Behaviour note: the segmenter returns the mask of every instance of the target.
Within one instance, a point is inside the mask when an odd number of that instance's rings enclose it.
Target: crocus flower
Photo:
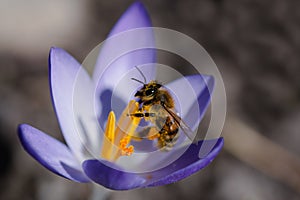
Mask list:
[[[95,182],[107,188],[115,190],[127,190],[135,188],[158,186],[173,183],[191,175],[208,165],[220,151],[223,145],[223,139],[206,140],[185,146],[180,145],[183,140],[178,139],[178,147],[168,152],[159,151],[155,156],[149,154],[141,162],[136,162],[134,154],[134,147],[131,143],[131,136],[139,125],[140,119],[129,117],[125,114],[135,112],[138,108],[138,104],[133,100],[128,102],[126,98],[119,101],[128,104],[122,113],[117,116],[111,108],[110,101],[114,87],[124,73],[142,64],[155,62],[155,51],[147,50],[141,50],[127,54],[111,65],[109,69],[104,72],[100,63],[97,65],[92,79],[88,74],[74,58],[62,49],[58,48],[52,48],[49,57],[50,87],[51,95],[55,111],[66,142],[65,144],[29,125],[23,124],[19,126],[19,138],[25,150],[42,165],[56,174],[76,182]],[[176,97],[177,101],[185,105],[181,108],[188,123],[194,131],[203,116],[209,104],[214,81],[212,76],[192,75],[176,80],[165,85]],[[151,27],[149,16],[141,3],[137,2],[132,5],[123,15],[112,30],[109,37],[132,28]],[[178,158],[160,168],[136,172],[125,170],[126,166],[133,163],[141,169],[160,164],[182,150],[182,154]],[[184,82],[188,82],[196,96],[199,113],[193,113],[192,102],[186,100]],[[206,144],[211,144],[213,148],[204,156],[199,156],[199,150]],[[137,87],[135,82],[129,79],[127,88]],[[105,55],[108,47],[104,47],[99,57],[101,61],[101,55]],[[152,80],[151,74],[155,71],[150,68],[151,73],[145,74],[148,79]],[[128,161],[117,162],[123,158],[132,158]],[[102,125],[105,129],[101,135],[99,129]],[[74,95],[74,84],[78,86]],[[148,38],[149,42],[153,42],[153,38]],[[180,137],[185,137],[180,130]],[[96,120],[91,119],[90,116],[95,116]],[[126,127],[121,130],[120,126]]]

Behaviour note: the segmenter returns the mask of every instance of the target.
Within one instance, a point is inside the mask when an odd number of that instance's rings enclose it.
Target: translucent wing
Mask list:
[[[162,103],[163,108],[171,115],[175,122],[180,128],[188,138],[192,141],[194,140],[194,134],[193,132],[185,122],[175,113],[174,112],[174,111],[166,107],[165,104]]]

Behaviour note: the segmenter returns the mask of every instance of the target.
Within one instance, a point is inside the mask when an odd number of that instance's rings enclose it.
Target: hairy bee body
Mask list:
[[[155,81],[152,81],[147,84],[145,84],[141,89],[136,92],[135,97],[137,98],[140,105],[140,112],[136,114],[134,113],[130,116],[143,117],[149,117],[149,119],[154,126],[149,128],[149,134],[150,134],[150,129],[155,129],[154,134],[152,130],[150,137],[147,138],[153,139],[157,139],[157,145],[159,149],[170,150],[175,143],[177,139],[180,125],[180,117],[175,114],[175,108],[174,101],[170,93],[160,84]]]

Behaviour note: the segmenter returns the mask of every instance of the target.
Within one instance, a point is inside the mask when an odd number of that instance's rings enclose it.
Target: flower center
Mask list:
[[[131,100],[121,115],[121,116],[116,126],[116,118],[114,113],[112,110],[109,114],[105,131],[103,139],[102,151],[101,152],[101,157],[107,160],[111,161],[115,161],[121,156],[130,156],[134,152],[134,148],[131,144],[129,146],[131,138],[136,134],[134,134],[137,127],[140,122],[141,118],[135,117],[128,117],[128,113],[134,113],[138,111],[139,105],[135,100]]]

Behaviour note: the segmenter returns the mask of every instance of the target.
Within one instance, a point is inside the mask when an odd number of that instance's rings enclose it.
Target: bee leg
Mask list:
[[[131,136],[131,139],[135,141],[142,141],[143,138],[138,136]]]
[[[157,115],[155,113],[151,113],[148,112],[144,113],[144,116],[147,117],[155,117]]]
[[[135,117],[139,118],[143,118],[145,121],[149,121],[152,116],[153,119],[156,115],[155,113],[151,113],[147,112],[143,113],[141,112],[137,112],[135,113],[127,114],[127,116]]]
[[[145,113],[137,112],[135,113],[131,113],[126,115],[128,116],[140,118],[144,118],[145,117],[144,114]]]
[[[155,118],[156,116],[156,114],[155,113],[145,112],[144,115],[144,120],[147,121],[151,121],[151,118]]]
[[[160,133],[155,132],[157,133],[153,135],[149,135],[148,138],[148,140],[155,140],[155,139],[160,137]]]
[[[155,113],[151,113],[147,112],[145,113],[139,112],[135,112],[137,113],[131,113],[126,115],[129,116],[142,118],[147,117],[154,117],[157,115]]]

